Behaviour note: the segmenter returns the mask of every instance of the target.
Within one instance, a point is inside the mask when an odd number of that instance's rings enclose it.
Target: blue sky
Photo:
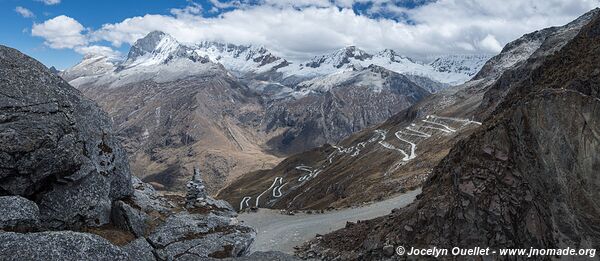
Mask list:
[[[63,68],[73,65],[81,59],[81,55],[70,49],[53,49],[44,45],[44,39],[31,36],[31,28],[33,23],[40,23],[46,20],[59,15],[68,15],[88,27],[97,28],[104,24],[123,20],[130,17],[151,13],[162,14],[168,14],[171,8],[187,6],[188,2],[184,0],[161,0],[151,1],[129,0],[106,0],[98,1],[64,0],[57,4],[47,5],[41,1],[25,0],[0,0],[0,23],[4,26],[0,33],[0,43],[17,49],[41,61],[47,65]],[[23,17],[14,10],[18,5],[31,10],[36,17],[28,18]]]
[[[265,46],[276,54],[292,60],[304,59],[350,45],[355,45],[368,51],[374,51],[390,48],[412,57],[446,54],[481,53],[496,53],[507,43],[525,33],[550,26],[561,25],[598,6],[598,0],[540,0],[536,1],[508,0],[438,0],[260,0],[207,0],[203,1],[181,0],[153,0],[149,1],[119,0],[0,0],[0,22],[4,26],[0,33],[0,44],[16,48],[48,65],[63,69],[76,64],[84,54],[99,54],[117,57],[125,56],[132,42],[153,30],[160,30],[170,34],[182,42],[191,44],[205,40],[210,40],[242,44],[253,44]]]

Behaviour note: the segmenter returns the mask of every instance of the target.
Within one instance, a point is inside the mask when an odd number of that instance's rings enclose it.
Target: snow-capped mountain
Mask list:
[[[403,74],[421,76],[446,84],[455,85],[463,83],[471,79],[481,68],[490,56],[484,55],[458,55],[437,57],[434,62],[428,63],[420,61],[401,55],[393,50],[387,49],[375,54],[370,54],[354,46],[350,46],[333,52],[329,54],[315,57],[306,62],[298,63],[283,67],[278,70],[284,74],[284,78],[292,76],[314,77],[343,72],[349,70],[356,70],[367,67],[371,65],[376,65]]]
[[[153,31],[143,38],[136,41],[129,51],[127,59],[119,66],[118,71],[137,66],[152,66],[166,64],[176,59],[186,59],[195,62],[200,62],[204,63],[208,62],[208,59],[197,54],[193,49],[179,43],[176,39],[169,35],[159,31]]]
[[[99,76],[107,73],[114,70],[116,67],[114,60],[105,56],[93,55],[86,55],[81,62],[74,66],[60,73],[61,77],[67,81],[71,81],[79,78],[86,77],[90,77]]]
[[[249,45],[237,45],[206,41],[192,47],[195,53],[203,57],[207,57],[213,62],[222,64],[226,68],[233,73],[239,75],[243,75],[247,73],[259,73],[268,71],[278,67],[285,66],[289,64],[285,59],[275,56],[265,48]]]
[[[397,81],[396,77],[405,77],[399,74],[396,74],[380,66],[374,65],[370,65],[369,67],[358,70],[340,72],[311,79],[298,84],[296,88],[298,91],[291,93],[295,96],[301,96],[310,93],[324,93],[329,91],[336,86],[348,86],[363,87],[375,93],[381,93],[383,89],[392,87]],[[411,81],[407,77],[404,81]]]
[[[189,47],[180,43],[171,36],[162,32],[155,31],[142,38],[137,40],[131,48],[126,59],[121,62],[114,62],[103,56],[87,57],[80,63],[64,72],[62,76],[72,84],[77,87],[88,85],[116,87],[135,82],[140,82],[146,80],[152,80],[158,83],[180,79],[190,76],[197,76],[225,70],[222,66],[212,62],[206,57],[202,57]]]
[[[171,36],[162,32],[154,31],[134,43],[126,59],[120,62],[103,57],[85,57],[81,63],[63,72],[62,76],[76,86],[87,83],[103,76],[121,73],[118,77],[122,84],[124,78],[139,79],[148,77],[159,70],[168,72],[154,77],[171,79],[198,72],[198,64],[219,64],[235,75],[260,82],[250,83],[261,89],[278,84],[291,87],[303,81],[323,76],[357,70],[375,65],[406,75],[425,77],[447,85],[456,85],[471,79],[481,68],[487,59],[487,55],[458,55],[437,57],[431,62],[424,62],[401,55],[396,51],[387,49],[377,53],[371,54],[352,45],[305,61],[289,61],[272,53],[267,49],[260,46],[228,44],[208,41],[193,45],[184,45]]]

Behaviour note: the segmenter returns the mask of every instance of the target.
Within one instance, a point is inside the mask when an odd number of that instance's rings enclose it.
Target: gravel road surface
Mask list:
[[[347,221],[366,220],[389,214],[392,209],[403,207],[411,203],[422,190],[418,189],[386,200],[360,207],[327,212],[323,214],[309,214],[299,213],[293,216],[281,214],[279,210],[261,209],[254,213],[246,213],[240,214],[239,219],[242,222],[253,227],[257,230],[257,237],[252,247],[251,251],[279,251],[287,253],[293,253],[293,247],[301,244],[315,237],[316,234],[324,234],[344,227]]]

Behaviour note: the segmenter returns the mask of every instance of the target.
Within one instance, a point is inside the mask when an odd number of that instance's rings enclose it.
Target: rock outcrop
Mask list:
[[[160,259],[167,260],[177,260],[181,258],[198,257],[202,258],[211,257],[220,258],[241,256],[249,253],[249,248],[257,234],[254,230],[246,226],[236,225],[236,219],[211,214],[205,215],[201,214],[179,213],[170,217],[148,237],[148,240],[155,250],[155,252]]]
[[[324,236],[304,245],[298,253],[302,256],[316,255],[328,260],[340,256],[352,259],[390,259],[385,246],[407,246],[422,248],[435,246],[439,248],[466,247],[562,249],[568,247],[578,249],[587,248],[596,249],[600,248],[600,205],[597,200],[600,195],[600,91],[600,76],[596,65],[600,59],[600,14],[595,10],[587,15],[587,22],[566,42],[558,44],[561,48],[544,57],[533,57],[527,60],[520,73],[508,72],[503,75],[505,89],[483,125],[470,136],[457,143],[446,157],[435,167],[431,176],[424,184],[423,192],[414,203],[387,216],[357,224]],[[533,260],[550,260],[549,256],[532,256]],[[514,260],[526,260],[526,256],[515,256]],[[451,255],[441,259],[454,259]]]
[[[100,226],[109,223],[112,202],[132,194],[131,178],[125,153],[112,133],[110,119],[101,109],[88,99],[82,97],[79,91],[72,87],[41,64],[15,50],[1,46],[0,54],[0,116],[0,195],[22,196],[36,202],[40,211],[41,226],[52,228],[75,228],[83,226]]]

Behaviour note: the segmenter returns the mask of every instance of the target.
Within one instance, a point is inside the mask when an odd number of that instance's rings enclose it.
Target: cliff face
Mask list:
[[[474,133],[454,146],[448,155],[435,167],[431,176],[424,184],[423,192],[414,203],[387,216],[365,222],[337,231],[304,246],[300,254],[317,253],[327,258],[340,254],[349,257],[370,259],[385,258],[384,245],[407,245],[417,247],[437,246],[441,248],[478,246],[496,248],[598,248],[600,244],[600,205],[598,199],[600,189],[600,115],[599,74],[595,65],[599,61],[600,17],[595,16],[557,52],[544,58],[534,57],[527,61],[530,71],[520,73],[521,77],[512,78],[505,74],[503,79],[508,80],[506,93],[490,115]]]

